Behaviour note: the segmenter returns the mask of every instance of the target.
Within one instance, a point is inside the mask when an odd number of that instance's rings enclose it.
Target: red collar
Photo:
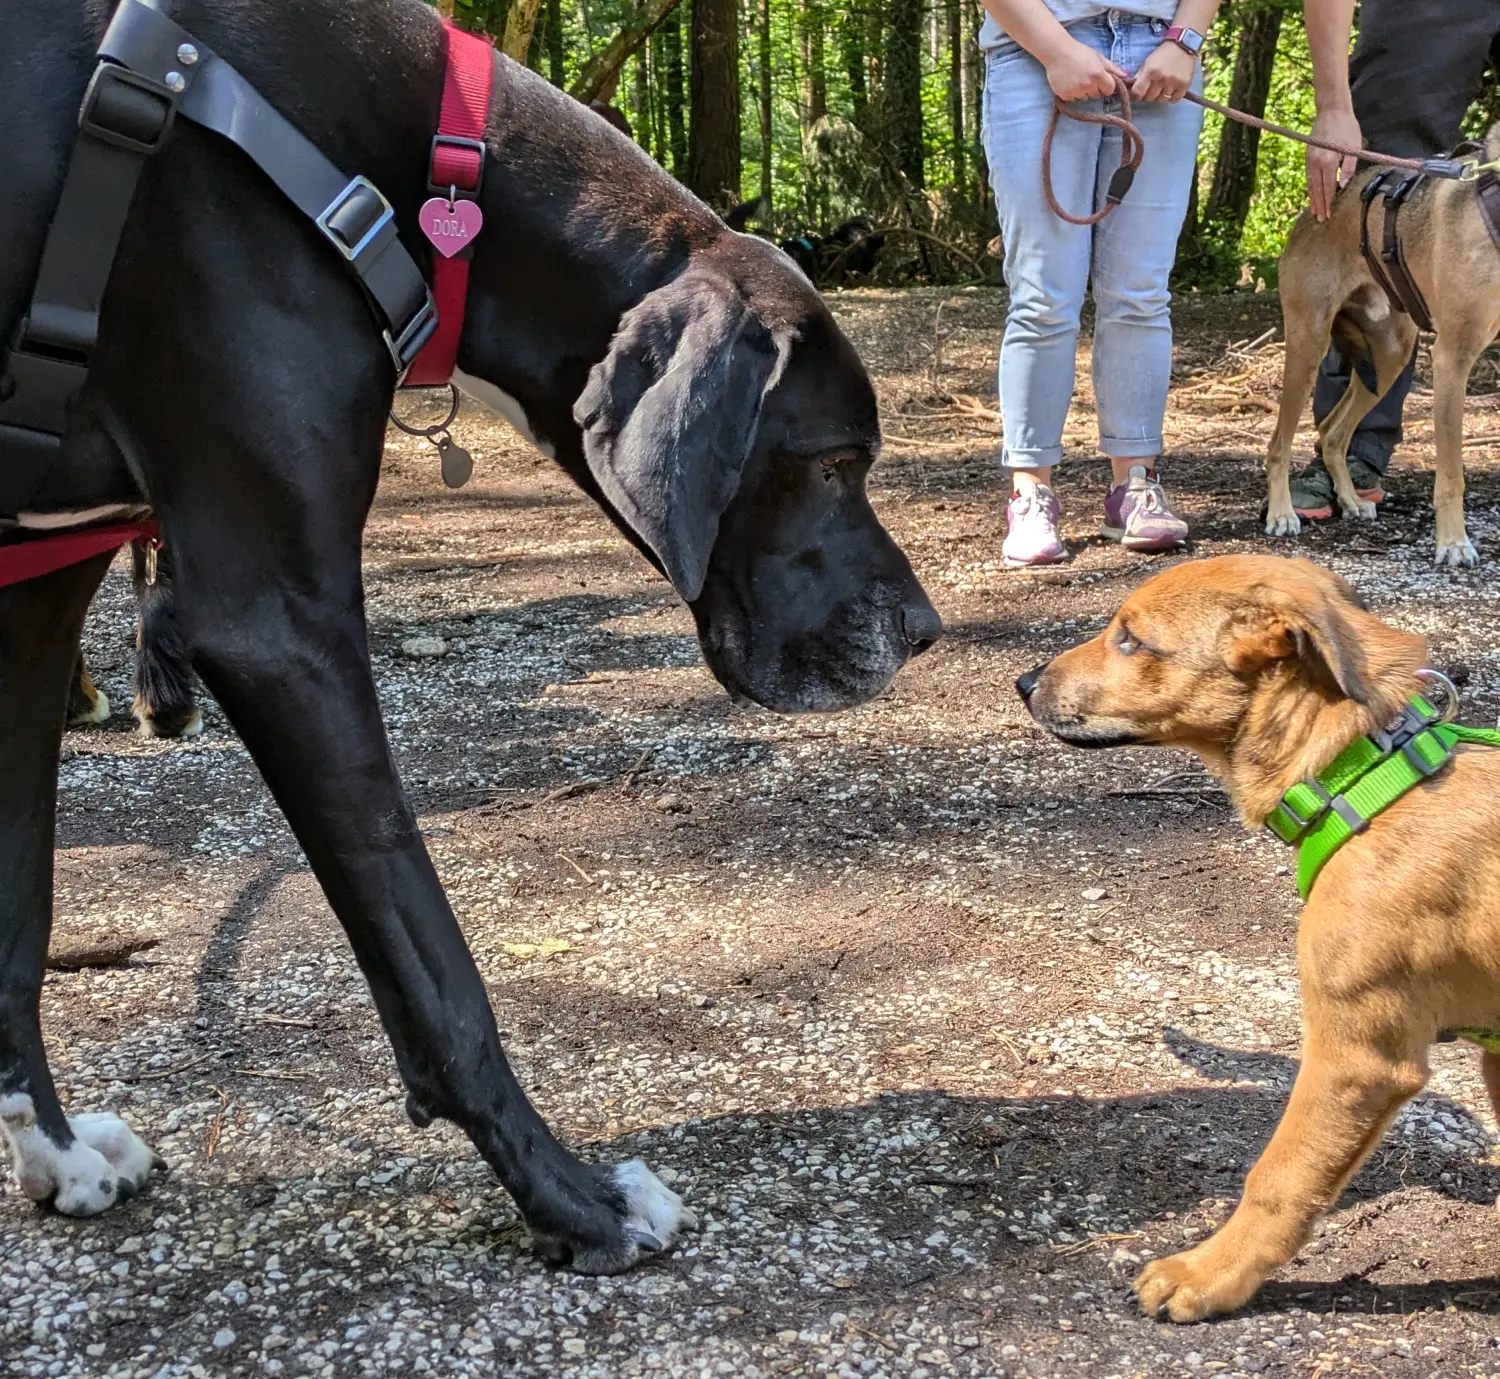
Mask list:
[[[428,186],[432,195],[477,203],[482,188],[485,162],[485,131],[490,107],[495,58],[491,42],[444,23],[448,55],[438,132],[432,143]],[[433,249],[432,289],[439,322],[435,334],[412,364],[404,380],[404,387],[446,386],[454,372],[465,313],[472,246],[449,258]]]

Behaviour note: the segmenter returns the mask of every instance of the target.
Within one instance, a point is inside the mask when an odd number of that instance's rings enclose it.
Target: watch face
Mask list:
[[[1205,41],[1204,36],[1195,30],[1184,28],[1181,32],[1179,40],[1180,45],[1193,55],[1197,55],[1201,50]]]

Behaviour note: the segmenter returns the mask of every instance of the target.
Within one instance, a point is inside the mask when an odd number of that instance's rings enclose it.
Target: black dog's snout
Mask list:
[[[922,598],[918,602],[909,603],[903,607],[901,616],[903,634],[912,651],[912,655],[919,655],[932,647],[942,634],[943,629],[940,616],[926,599]]]
[[[1015,682],[1016,690],[1023,701],[1028,703],[1037,686],[1044,671],[1049,663],[1045,661],[1023,673]]]

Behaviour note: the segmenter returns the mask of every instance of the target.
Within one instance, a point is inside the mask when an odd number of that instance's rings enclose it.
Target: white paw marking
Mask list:
[[[37,1202],[51,1198],[56,1209],[65,1215],[86,1216],[100,1213],[142,1187],[158,1159],[121,1118],[109,1113],[82,1114],[67,1119],[76,1139],[68,1148],[61,1148],[37,1125],[32,1099],[22,1092],[0,1097],[0,1129],[10,1153],[13,1176],[24,1195]]]
[[[643,1232],[660,1242],[663,1249],[669,1247],[682,1231],[697,1229],[697,1217],[685,1206],[680,1196],[666,1186],[637,1158],[617,1166],[614,1171],[615,1183],[625,1197],[628,1212],[626,1230]]]
[[[1301,530],[1301,521],[1294,511],[1285,515],[1269,516],[1265,528],[1267,534],[1274,537],[1293,537],[1299,535]]]
[[[1434,561],[1439,567],[1448,566],[1454,567],[1465,566],[1473,567],[1479,563],[1479,557],[1476,549],[1470,540],[1466,538],[1457,544],[1438,545]]]
[[[144,738],[169,740],[169,735],[158,731],[154,718],[148,714],[143,714],[138,705],[133,710],[137,718],[139,735]],[[181,731],[176,736],[180,738],[194,737],[202,733],[204,726],[201,711],[195,710],[192,717]]]
[[[1358,521],[1365,521],[1372,522],[1376,520],[1378,511],[1376,503],[1356,497],[1352,505],[1346,504],[1340,498],[1339,503],[1342,516]]]
[[[70,718],[70,726],[83,726],[100,724],[107,721],[111,714],[110,702],[104,692],[96,688],[94,701],[91,708]]]
[[[489,382],[455,370],[454,381],[461,391],[504,417],[521,436],[548,458],[555,458],[555,448],[549,443],[537,437],[524,410],[516,399]]]

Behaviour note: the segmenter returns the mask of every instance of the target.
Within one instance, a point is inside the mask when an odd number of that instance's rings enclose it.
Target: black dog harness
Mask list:
[[[1407,265],[1399,225],[1401,209],[1425,186],[1428,176],[1426,172],[1404,172],[1385,167],[1369,179],[1361,193],[1361,253],[1376,283],[1383,289],[1394,311],[1409,315],[1421,331],[1434,329],[1428,306]],[[1493,167],[1483,163],[1474,177],[1461,179],[1474,181],[1478,206],[1492,240],[1500,249],[1500,178]],[[1379,196],[1384,198],[1382,238],[1378,252],[1372,244],[1369,229],[1370,205]],[[1483,144],[1470,143],[1458,146],[1442,165],[1457,164],[1483,154]]]
[[[420,269],[398,239],[395,212],[386,197],[364,176],[346,176],[261,96],[233,67],[152,6],[155,0],[121,0],[102,41],[80,113],[78,135],[55,216],[48,233],[29,309],[0,363],[0,533],[13,526],[59,460],[72,408],[86,381],[97,341],[100,310],[138,181],[147,160],[160,149],[179,116],[226,138],[247,154],[335,249],[360,285],[400,380],[438,327],[433,297]]]

